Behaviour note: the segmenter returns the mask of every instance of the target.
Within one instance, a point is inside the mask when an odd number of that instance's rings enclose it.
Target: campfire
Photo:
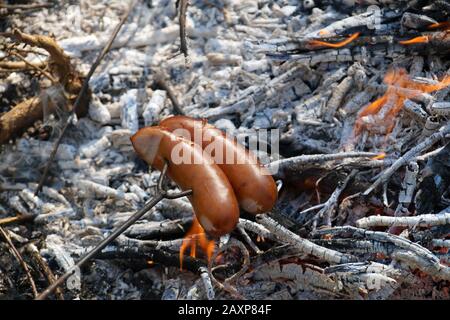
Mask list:
[[[0,0],[0,236],[0,299],[161,299],[165,300],[432,299],[449,299],[450,281],[450,25],[448,1],[237,1],[114,1],[18,3]]]

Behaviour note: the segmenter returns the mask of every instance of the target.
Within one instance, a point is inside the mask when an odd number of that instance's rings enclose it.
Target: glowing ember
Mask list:
[[[350,37],[343,41],[336,43],[330,43],[322,41],[316,40],[311,40],[309,43],[310,45],[315,46],[323,46],[331,48],[339,48],[344,46],[350,43],[359,37],[360,33],[361,32],[359,32],[352,34]]]
[[[215,244],[213,240],[208,240],[207,236],[204,230],[199,223],[196,217],[194,216],[193,222],[191,227],[186,234],[180,249],[179,258],[180,256],[180,271],[183,267],[183,257],[185,252],[188,247],[190,248],[190,257],[196,257],[197,245],[201,246],[200,247],[206,254],[209,263],[211,258],[214,251]]]
[[[429,36],[419,36],[409,40],[399,41],[399,43],[403,45],[407,45],[423,43],[428,43],[429,41]]]
[[[375,128],[385,128],[388,135],[391,132],[395,124],[395,117],[402,108],[405,100],[417,97],[423,93],[430,93],[444,88],[450,85],[450,76],[447,76],[443,79],[434,83],[429,83],[417,82],[410,78],[405,69],[394,69],[387,72],[383,82],[389,86],[385,94],[361,110],[355,125],[354,132],[354,136],[360,133],[363,128],[367,128],[369,125]]]
[[[447,22],[441,22],[432,24],[428,26],[428,29],[443,29],[445,30],[450,29],[450,21],[445,21]]]
[[[387,155],[383,152],[378,155],[372,158],[372,160],[381,160],[385,158],[386,156]]]

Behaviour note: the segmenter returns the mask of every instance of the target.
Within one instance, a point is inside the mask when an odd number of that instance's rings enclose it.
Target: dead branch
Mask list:
[[[20,61],[0,61],[0,69],[14,70],[17,71],[30,69],[34,69],[38,68],[39,69],[45,66],[47,62],[43,62],[32,64],[27,61],[28,62]]]
[[[20,59],[24,64],[30,68],[35,70],[47,78],[51,81],[53,85],[57,83],[57,80],[48,72],[42,69],[35,64],[32,64],[25,59],[24,57],[17,53],[12,53],[12,55]]]
[[[269,217],[265,215],[257,215],[257,221],[270,230],[280,241],[284,243],[288,243],[292,245],[296,245],[304,252],[302,253],[308,254],[320,259],[328,262],[332,264],[340,264],[354,261],[358,261],[355,257],[343,254],[339,252],[322,247],[306,239],[304,239],[299,236],[281,225]]]
[[[271,232],[264,226],[256,222],[251,221],[246,219],[240,218],[239,221],[238,226],[239,226],[248,231],[250,231],[256,234],[265,239],[276,240],[277,240],[276,236]]]
[[[343,160],[352,158],[372,158],[377,156],[378,154],[374,153],[364,152],[342,152],[344,153],[328,154],[306,155],[298,156],[290,158],[278,160],[270,163],[270,167],[271,172],[276,172],[277,177],[282,178],[288,175],[299,173],[307,169],[317,167],[323,167],[324,163],[330,162],[338,160]],[[336,163],[331,163],[330,168],[336,165]],[[361,162],[361,159],[357,160]]]
[[[15,28],[13,32],[14,39],[16,42],[23,43],[36,47],[42,48],[48,52],[50,56],[50,65],[54,65],[55,72],[62,86],[71,85],[67,88],[68,92],[75,92],[79,90],[80,84],[77,73],[74,70],[71,65],[70,59],[64,52],[62,48],[58,45],[54,39],[46,36],[26,34]]]
[[[66,99],[63,88],[59,86],[54,86],[44,91],[38,96],[26,100],[13,107],[11,110],[3,114],[0,118],[0,144],[6,143],[16,135],[32,125],[36,121],[43,118],[44,114],[44,110],[50,113],[54,113],[60,106],[64,101]],[[85,97],[80,104],[81,105],[77,113],[78,116],[82,116],[87,113],[88,97]]]
[[[438,258],[427,249],[418,244],[401,237],[383,232],[371,231],[354,227],[347,226],[343,227],[337,227],[315,231],[315,234],[321,235],[326,234],[342,235],[349,234],[355,238],[371,240],[394,244],[397,248],[392,254],[392,258],[405,263],[412,269],[418,269],[432,276],[445,280],[450,280],[450,267],[447,267],[441,264]]]
[[[252,249],[255,253],[260,254],[264,252],[259,249],[247,233],[243,227],[238,225],[237,228],[237,229],[241,234],[245,241]]]
[[[406,227],[410,228],[421,227],[428,227],[450,225],[450,212],[444,212],[437,214],[426,214],[414,216],[399,216],[395,217],[385,216],[372,216],[361,219],[357,221],[357,226],[363,228],[368,228],[384,226],[389,227]]]

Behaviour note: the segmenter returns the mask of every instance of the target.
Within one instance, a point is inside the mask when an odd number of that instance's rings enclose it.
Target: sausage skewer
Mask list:
[[[161,174],[159,178],[155,196],[151,199],[139,210],[97,245],[97,246],[87,253],[73,266],[64,274],[37,296],[35,300],[44,300],[60,286],[72,276],[84,265],[93,258],[106,247],[151,209],[160,201],[165,198],[168,199],[175,199],[190,195],[193,191],[187,190],[177,193],[169,193],[162,188],[163,181],[167,171],[167,165],[163,165]]]

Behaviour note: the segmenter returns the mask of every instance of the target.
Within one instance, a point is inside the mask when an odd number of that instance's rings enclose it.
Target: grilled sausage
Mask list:
[[[239,218],[239,206],[231,185],[223,171],[214,163],[210,157],[204,155],[201,149],[190,141],[176,136],[167,130],[160,127],[147,127],[139,130],[131,139],[134,148],[138,155],[150,165],[158,170],[162,170],[164,163],[168,163],[167,175],[183,190],[193,190],[192,194],[189,198],[199,222],[208,234],[217,237],[231,232],[235,227]]]
[[[210,155],[224,172],[232,185],[240,206],[246,211],[253,214],[257,214],[269,211],[272,209],[277,199],[277,188],[274,180],[266,168],[263,167],[252,153],[234,139],[228,137],[220,130],[209,124],[204,120],[195,119],[185,116],[173,116],[160,121],[160,126],[166,128],[177,135],[190,139],[196,143],[201,145],[205,152]]]

